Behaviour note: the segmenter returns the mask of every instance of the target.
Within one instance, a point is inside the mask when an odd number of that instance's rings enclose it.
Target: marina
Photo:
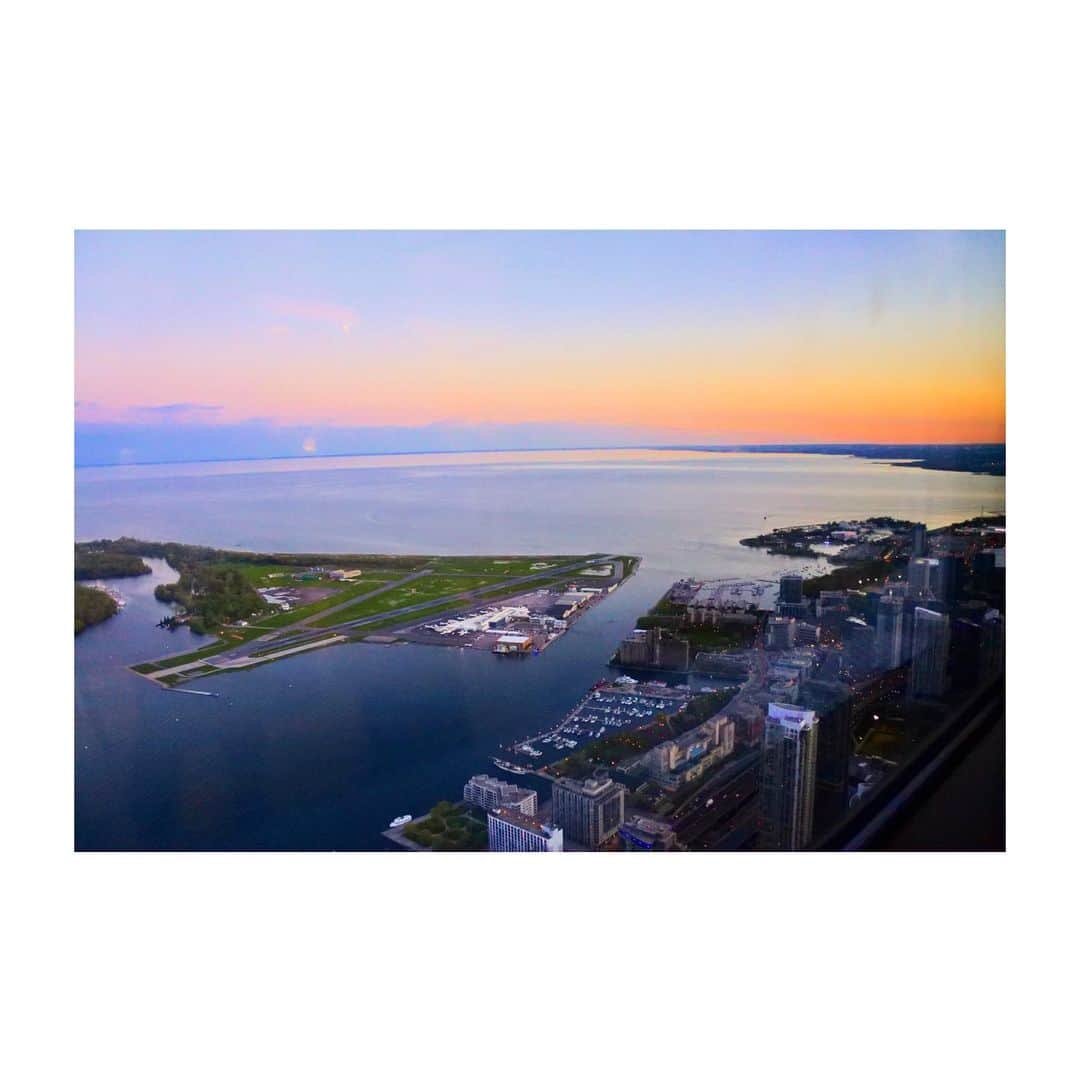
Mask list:
[[[656,681],[641,683],[625,675],[611,682],[604,680],[595,684],[584,698],[554,727],[501,748],[499,757],[492,758],[494,764],[504,771],[521,774],[535,772],[572,752],[617,732],[645,726],[661,715],[670,715],[682,709],[691,697],[691,691],[685,686],[672,686]]]

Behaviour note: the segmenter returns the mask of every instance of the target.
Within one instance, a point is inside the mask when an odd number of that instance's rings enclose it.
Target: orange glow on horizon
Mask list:
[[[216,410],[201,420],[228,424],[262,417],[281,424],[361,426],[421,426],[432,423],[473,424],[557,423],[647,429],[676,441],[755,442],[999,442],[1005,439],[1004,330],[997,319],[993,326],[932,326],[852,329],[789,325],[771,332],[632,336],[615,334],[527,341],[432,327],[406,340],[386,341],[364,337],[362,326],[314,349],[276,333],[271,325],[245,340],[227,343],[175,339],[133,342],[109,349],[117,363],[104,363],[98,345],[78,347],[79,398],[92,403],[101,419],[130,419],[129,403],[191,401],[194,387]]]

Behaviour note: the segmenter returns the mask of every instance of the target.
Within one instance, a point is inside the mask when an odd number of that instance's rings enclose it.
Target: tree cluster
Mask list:
[[[268,610],[268,605],[240,571],[232,567],[222,567],[195,563],[181,568],[178,582],[159,585],[155,588],[155,596],[159,601],[179,603],[190,615],[189,625],[195,632],[205,632],[226,623],[242,619]]]
[[[116,613],[118,606],[115,600],[102,590],[75,584],[75,627],[74,631],[76,635],[87,627],[103,621]]]

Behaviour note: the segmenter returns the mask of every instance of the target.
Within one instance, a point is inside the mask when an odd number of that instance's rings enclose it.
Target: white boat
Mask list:
[[[397,817],[390,822],[389,829],[397,828],[405,825],[409,823],[413,820],[412,815],[406,814]]]
[[[524,774],[529,771],[525,768],[516,764],[493,758],[493,763],[500,769],[517,774]]]

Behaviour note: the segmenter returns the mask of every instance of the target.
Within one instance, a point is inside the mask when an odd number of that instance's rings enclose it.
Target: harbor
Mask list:
[[[519,775],[534,774],[543,776],[542,769],[578,749],[618,732],[646,726],[659,716],[677,713],[690,700],[691,692],[686,686],[671,686],[660,681],[639,682],[627,676],[621,676],[613,681],[603,680],[594,684],[584,698],[571,709],[554,727],[500,748],[491,761],[502,771]]]

